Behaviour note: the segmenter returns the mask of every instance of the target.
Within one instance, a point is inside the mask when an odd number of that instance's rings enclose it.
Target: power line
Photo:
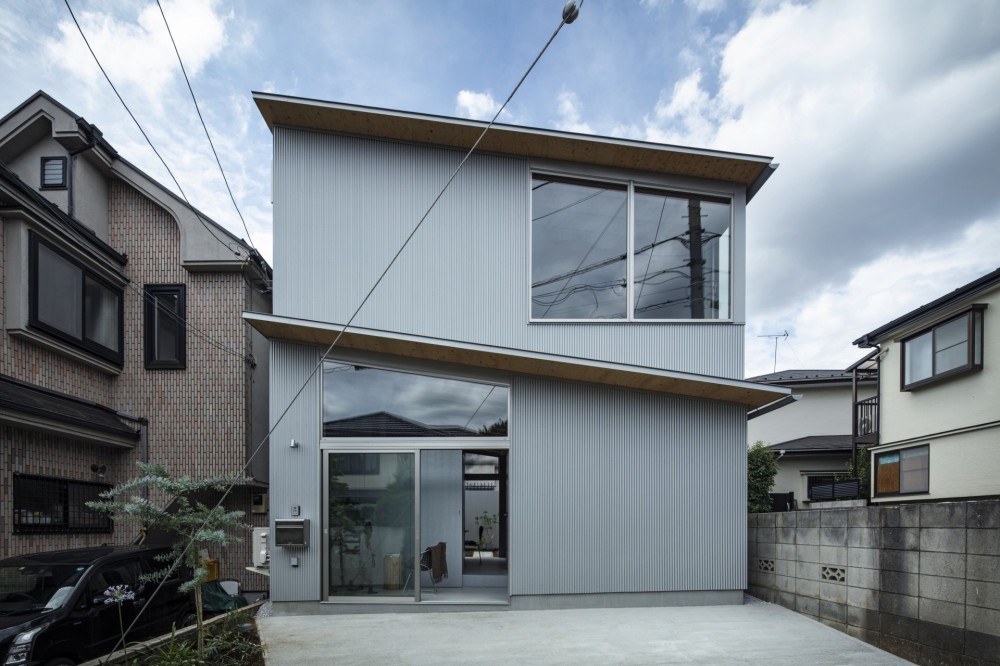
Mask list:
[[[575,0],[571,0],[564,8],[561,22],[528,67],[511,92],[465,155],[388,264],[357,307],[347,322],[343,325],[284,409],[278,416],[261,442],[255,447],[240,471],[241,475],[245,473],[252,461],[287,414],[322,366],[326,358],[338,343],[412,239],[493,125],[515,95],[535,66],[564,26],[574,21],[584,0],[577,7]],[[124,636],[135,626],[142,614],[151,604],[147,603],[141,608],[116,645],[115,650],[124,640]],[[173,571],[195,542],[191,537],[169,570]],[[220,507],[240,479],[235,479],[228,486],[213,508]],[[162,588],[162,580],[154,591],[153,596]],[[206,520],[196,532],[204,529],[207,524]]]

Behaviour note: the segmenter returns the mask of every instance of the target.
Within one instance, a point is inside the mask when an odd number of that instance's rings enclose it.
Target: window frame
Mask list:
[[[41,237],[35,231],[29,230],[29,310],[28,323],[29,327],[45,333],[110,362],[120,367],[124,365],[124,290],[99,275],[75,258]],[[79,337],[38,319],[39,283],[39,249],[40,245],[80,270],[82,275],[79,298],[81,306],[80,337]],[[118,297],[117,320],[117,331],[118,351],[111,349],[98,342],[87,337],[87,317],[85,292],[88,279],[114,293]]]
[[[68,167],[68,159],[64,156],[43,156],[40,160],[40,173],[39,188],[42,190],[55,190],[68,188],[68,177],[67,173]],[[57,184],[46,184],[46,164],[51,162],[57,162],[61,163],[61,181]]]
[[[14,472],[12,486],[14,490],[12,497],[12,534],[113,534],[113,523],[111,515],[95,512],[101,519],[89,525],[82,522],[72,523],[71,486],[95,488],[102,492],[112,490],[112,485],[107,483],[60,478],[41,475],[25,474]],[[20,512],[30,510],[19,503],[24,501],[30,493],[22,484],[32,483],[57,485],[58,501],[61,501],[62,517],[61,522],[36,523],[23,521]],[[77,512],[83,510],[92,511],[83,504],[77,507]]]
[[[901,349],[900,370],[900,390],[905,392],[979,370],[983,368],[983,359],[985,304],[974,304],[958,312],[936,320],[921,329],[896,340]],[[967,344],[966,363],[961,366],[937,373],[935,367],[937,363],[935,343],[937,330],[963,317],[967,319],[965,340]],[[931,376],[907,384],[906,377],[909,343],[929,333],[931,337]],[[976,343],[980,346],[977,352]]]
[[[186,369],[186,284],[150,284],[145,286],[143,291],[144,299],[143,325],[144,357],[146,369]],[[176,314],[166,313],[174,317],[176,326],[177,358],[165,360],[157,358],[156,331],[157,320],[156,316],[159,305],[158,296],[176,296],[178,305]]]
[[[613,324],[680,323],[721,324],[734,322],[736,307],[734,300],[736,270],[735,266],[736,226],[735,198],[731,193],[650,182],[636,178],[580,174],[544,168],[533,168],[529,171],[528,186],[528,216],[527,307],[529,324],[557,324],[564,323]],[[586,186],[610,185],[616,189],[624,188],[626,195],[626,217],[627,221],[626,242],[626,316],[621,318],[534,318],[532,303],[534,223],[534,201],[532,182],[536,177]],[[729,205],[729,238],[727,251],[729,271],[728,282],[728,311],[725,317],[696,319],[690,318],[640,318],[635,316],[635,194],[637,189],[677,198],[696,197],[703,201]]]
[[[873,477],[873,481],[872,488],[874,497],[887,497],[917,495],[926,495],[930,493],[930,465],[929,444],[922,444],[922,445],[907,447],[880,452],[873,453],[872,469]],[[927,488],[919,490],[880,492],[878,484],[878,475],[879,459],[885,456],[896,454],[899,456],[899,470],[898,487],[902,488],[902,481],[903,469],[902,460],[903,452],[915,451],[923,448],[926,452],[925,456],[927,461]]]

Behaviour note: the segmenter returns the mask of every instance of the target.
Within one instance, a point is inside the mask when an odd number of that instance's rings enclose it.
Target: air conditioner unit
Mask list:
[[[252,495],[251,510],[251,514],[266,514],[268,511],[269,499],[267,493],[256,493]]]
[[[265,527],[263,528],[253,528],[252,546],[253,548],[253,566],[258,568],[269,567],[269,557],[270,545],[269,541],[270,535],[270,529]]]

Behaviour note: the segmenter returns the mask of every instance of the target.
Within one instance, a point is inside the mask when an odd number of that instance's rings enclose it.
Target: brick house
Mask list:
[[[138,535],[132,526],[118,526],[83,505],[101,491],[135,475],[138,460],[162,464],[174,473],[202,476],[238,473],[267,431],[267,342],[240,320],[243,309],[270,311],[269,267],[251,246],[192,208],[116,153],[98,129],[41,91],[0,119],[0,213],[3,267],[0,351],[0,556],[107,543],[131,543]],[[236,490],[225,506],[245,511],[255,524],[266,525],[266,514],[252,512],[254,497],[266,492],[267,451],[246,470],[257,486]],[[250,539],[219,554],[223,576],[238,577],[251,559]],[[263,581],[246,581],[247,588],[263,587]]]

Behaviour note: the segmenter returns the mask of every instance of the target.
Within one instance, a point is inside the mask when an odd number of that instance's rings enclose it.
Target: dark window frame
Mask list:
[[[908,447],[877,453],[875,453],[872,467],[874,479],[873,488],[873,495],[876,497],[886,497],[916,495],[924,495],[929,494],[930,490],[929,457],[929,444],[923,444],[923,445]],[[902,457],[904,451],[914,451],[918,449],[923,449],[926,451],[927,467],[927,487],[924,489],[904,491],[903,490],[884,492],[879,492],[878,478],[879,460],[884,457],[895,454],[899,456],[899,477],[897,481],[897,486],[902,489],[902,476],[903,472]]]
[[[186,284],[154,284],[144,286],[144,356],[146,369],[186,369]],[[156,339],[157,312],[160,308],[158,296],[177,296],[177,313],[164,310],[165,315],[174,318],[176,326],[175,332],[177,359],[158,359]]]
[[[28,325],[121,367],[124,363],[124,290],[116,286],[95,273],[75,258],[43,239],[35,231],[29,231],[29,312]],[[81,336],[77,336],[39,320],[38,315],[38,300],[39,296],[38,273],[39,269],[38,252],[39,244],[82,271],[80,299],[81,305]],[[88,279],[102,286],[115,294],[118,298],[117,327],[118,351],[111,349],[96,341],[86,338],[87,323],[86,298],[85,292]]]
[[[87,508],[83,502],[76,506],[71,504],[74,489],[85,488],[102,492],[112,489],[112,485],[106,483],[83,481],[38,475],[14,473],[12,498],[14,534],[75,534],[94,533],[109,534],[113,532],[113,522],[110,515]],[[51,509],[60,509],[62,513],[55,511],[45,512],[24,506],[27,499],[37,506],[48,501]],[[92,520],[80,520],[79,516],[88,515]],[[97,493],[86,493],[97,500]]]
[[[956,314],[937,320],[917,331],[897,341],[901,350],[900,375],[900,391],[908,391],[982,369],[983,365],[984,321],[985,304],[975,304]],[[966,334],[967,351],[965,364],[939,373],[935,371],[936,361],[935,334],[937,330],[963,317],[967,319]],[[906,382],[907,354],[909,343],[929,333],[931,334],[931,376],[908,383]]]
[[[68,185],[68,178],[67,174],[68,164],[68,159],[64,156],[51,156],[47,157],[42,157],[40,161],[40,189],[46,190],[67,189]],[[46,165],[51,162],[57,162],[61,163],[61,181],[58,183],[46,183]]]

